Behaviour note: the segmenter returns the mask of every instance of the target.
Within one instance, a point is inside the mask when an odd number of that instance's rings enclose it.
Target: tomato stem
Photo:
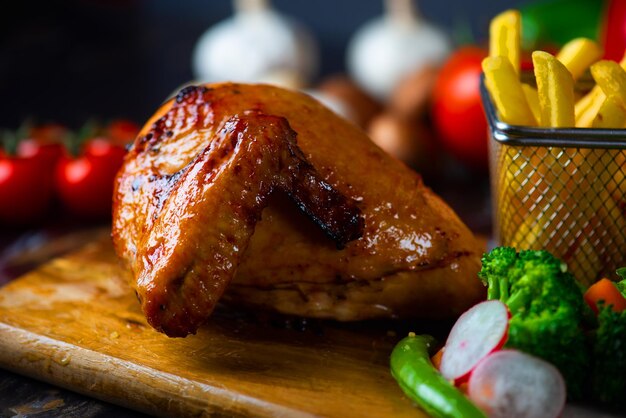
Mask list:
[[[93,119],[88,119],[77,132],[68,132],[65,136],[63,141],[67,150],[72,157],[77,157],[80,155],[82,146],[85,142],[95,136],[99,129],[99,125],[97,121]]]
[[[9,130],[2,131],[2,147],[6,155],[11,156],[15,156],[17,149],[17,145],[18,141],[15,133]]]
[[[20,125],[16,131],[15,134],[17,142],[27,139],[30,137],[34,125],[31,118],[26,118]]]
[[[28,139],[32,130],[33,125],[31,119],[27,117],[22,123],[15,131],[5,130],[2,134],[2,147],[5,153],[9,156],[14,156],[17,154],[17,150],[19,143],[23,140]]]

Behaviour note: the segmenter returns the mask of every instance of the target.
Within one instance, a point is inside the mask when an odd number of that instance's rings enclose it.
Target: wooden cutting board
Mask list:
[[[425,417],[402,393],[389,374],[388,361],[393,344],[400,338],[383,326],[318,323],[286,327],[291,322],[261,320],[255,315],[222,308],[198,334],[184,339],[170,339],[149,327],[140,311],[134,294],[126,284],[125,271],[120,268],[108,239],[91,244],[73,254],[53,261],[0,289],[0,367],[59,385],[78,392],[145,412],[165,416],[234,416]]]

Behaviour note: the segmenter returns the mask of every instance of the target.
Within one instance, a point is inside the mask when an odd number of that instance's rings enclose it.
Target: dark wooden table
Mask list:
[[[114,417],[118,418],[143,417],[140,413],[77,394],[51,385],[33,380],[4,370],[0,370],[0,417],[35,417],[39,418],[54,417],[81,418]]]

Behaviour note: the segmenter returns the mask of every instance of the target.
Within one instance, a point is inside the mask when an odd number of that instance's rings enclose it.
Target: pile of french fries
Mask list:
[[[607,260],[626,256],[626,157],[624,151],[551,147],[509,147],[500,151],[496,165],[501,173],[497,181],[496,199],[501,221],[498,226],[501,243],[523,249],[547,249],[565,260],[578,280],[587,285],[598,279],[606,270]],[[489,56],[482,63],[486,86],[502,121],[508,124],[549,128],[585,128],[624,129],[626,125],[626,54],[620,63],[601,60],[602,50],[594,41],[583,38],[574,39],[563,47],[556,56],[539,50],[532,53],[536,87],[522,82],[520,78],[520,61],[521,17],[517,10],[508,10],[495,17],[491,22]],[[596,84],[588,93],[580,97],[575,90],[575,82],[589,70]]]

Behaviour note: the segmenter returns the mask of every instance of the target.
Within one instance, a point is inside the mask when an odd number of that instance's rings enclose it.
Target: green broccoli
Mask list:
[[[482,268],[479,275],[488,286],[488,298],[501,300],[508,306],[511,313],[509,335],[506,346],[524,351],[542,358],[554,364],[562,373],[566,381],[570,399],[580,399],[589,365],[588,352],[584,334],[581,327],[587,307],[583,302],[582,291],[564,263],[546,251],[522,251],[518,253],[513,248],[499,247],[484,255],[482,261]]]
[[[617,269],[616,274],[623,280],[617,283],[616,284],[616,285],[622,294],[622,295],[626,295],[626,267],[622,267],[622,268]]]
[[[598,328],[596,332],[593,347],[592,395],[596,401],[621,409],[626,409],[626,311],[616,312],[609,306],[600,305],[598,316]],[[625,279],[616,284],[626,298],[626,276]]]

